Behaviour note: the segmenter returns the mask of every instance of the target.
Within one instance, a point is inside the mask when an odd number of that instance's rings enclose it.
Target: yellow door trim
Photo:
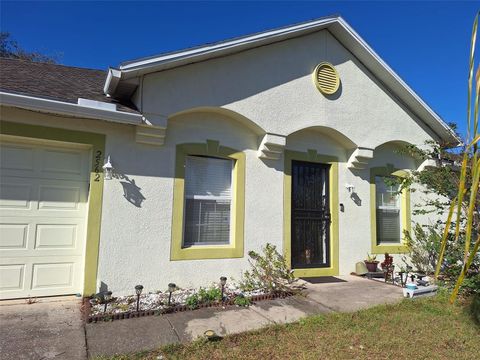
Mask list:
[[[284,256],[289,267],[291,267],[291,197],[292,183],[291,178],[292,160],[329,164],[331,165],[329,176],[330,186],[330,191],[329,195],[330,199],[331,221],[330,228],[330,242],[331,240],[330,252],[331,266],[327,268],[294,269],[294,276],[299,277],[334,276],[339,274],[339,209],[338,186],[338,157],[317,154],[316,150],[308,150],[308,152],[301,152],[285,150],[284,185]]]

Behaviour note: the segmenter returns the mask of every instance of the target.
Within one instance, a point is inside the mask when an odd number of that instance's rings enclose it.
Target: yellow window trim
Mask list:
[[[371,219],[371,253],[376,254],[390,253],[393,254],[406,253],[409,251],[404,238],[401,238],[401,241],[399,245],[377,245],[376,216],[376,193],[375,176],[394,176],[406,178],[409,174],[404,170],[395,169],[390,163],[385,167],[375,167],[370,169],[370,197]],[[410,197],[410,193],[409,189],[403,189],[401,195],[401,207],[402,229],[402,234],[406,231],[411,232],[411,220]]]
[[[226,147],[220,146],[218,141],[211,140],[207,140],[206,144],[193,143],[177,145],[176,152],[174,190],[172,226],[171,260],[192,260],[207,259],[240,258],[244,256],[244,223],[245,201],[245,153]],[[210,156],[235,160],[233,171],[233,207],[231,212],[232,220],[231,237],[229,245],[198,245],[182,249],[183,239],[184,215],[184,194],[185,159],[187,155],[195,155]]]
[[[330,233],[331,242],[330,251],[331,266],[327,268],[294,269],[294,277],[334,276],[339,274],[339,209],[338,186],[338,158],[332,156],[320,155],[314,150],[308,150],[308,152],[301,152],[285,150],[284,183],[284,239],[283,243],[284,251],[284,255],[288,266],[291,267],[291,198],[292,182],[291,178],[292,160],[329,164],[331,165],[329,175],[330,187],[330,191],[329,195],[331,216]]]
[[[104,179],[102,168],[104,156],[105,140],[105,136],[100,134],[41,126],[24,124],[1,121],[1,134],[37,139],[50,140],[74,143],[85,144],[90,145],[92,152],[89,197],[88,206],[85,259],[83,296],[93,295],[96,291],[96,282],[98,263],[102,206],[102,202]]]

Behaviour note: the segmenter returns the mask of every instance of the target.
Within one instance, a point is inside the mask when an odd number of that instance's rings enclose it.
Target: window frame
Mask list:
[[[405,231],[411,232],[411,216],[410,193],[410,189],[403,189],[400,195],[400,215],[401,227],[400,242],[397,244],[377,244],[377,225],[376,212],[377,208],[376,195],[376,177],[397,177],[404,178],[408,176],[408,172],[405,170],[396,169],[390,164],[384,167],[375,167],[370,169],[370,197],[371,219],[371,253],[376,254],[390,253],[395,254],[404,253],[408,253],[408,248],[404,234]]]
[[[209,259],[240,258],[244,256],[244,225],[245,203],[245,153],[226,147],[220,145],[218,141],[208,139],[206,143],[194,143],[180,144],[176,146],[175,173],[173,201],[172,228],[171,255],[171,260],[192,260]],[[230,238],[230,244],[215,244],[195,245],[183,248],[185,201],[185,161],[187,156],[202,156],[227,159],[233,160],[232,183],[232,196]]]
[[[185,234],[186,226],[185,228],[186,210],[186,204],[189,197],[186,195],[184,195],[184,224],[182,240],[182,248],[194,247],[208,245],[230,245],[232,241],[232,211],[235,205],[234,200],[233,192],[235,179],[234,178],[234,169],[236,161],[232,159],[222,157],[206,156],[201,157],[212,159],[225,160],[229,160],[230,170],[230,193],[231,193],[229,201],[229,231],[228,242],[220,243],[199,243],[185,244]],[[195,195],[189,199],[198,200],[216,200],[222,197],[210,196],[200,196],[196,198]],[[186,161],[188,157],[199,157],[199,155],[185,154],[185,168],[187,163]]]

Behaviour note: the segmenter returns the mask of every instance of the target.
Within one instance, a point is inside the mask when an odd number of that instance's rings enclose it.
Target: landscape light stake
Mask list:
[[[112,291],[108,291],[103,294],[104,304],[104,314],[107,310],[107,306],[110,301],[112,297]]]
[[[221,292],[221,298],[223,304],[224,301],[224,288],[226,284],[227,280],[227,277],[223,276],[221,278],[220,276]]]
[[[169,295],[168,302],[168,306],[172,305],[171,304],[171,302],[172,292],[175,291],[176,287],[176,284],[174,283],[169,283],[168,286]]]
[[[136,311],[139,312],[139,306],[140,296],[143,290],[143,285],[136,285],[135,288],[135,292],[137,296],[137,298]]]

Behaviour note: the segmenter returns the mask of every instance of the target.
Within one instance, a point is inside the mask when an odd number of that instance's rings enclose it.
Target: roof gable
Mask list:
[[[287,27],[246,36],[203,46],[122,63],[118,69],[110,69],[104,89],[106,93],[114,97],[130,97],[136,87],[137,80],[140,76],[199,62],[206,61],[266,45],[306,35],[326,29],[368,69],[377,79],[381,83],[422,121],[437,134],[440,139],[447,143],[458,144],[460,141],[453,131],[374,51],[341,17],[333,16]]]

